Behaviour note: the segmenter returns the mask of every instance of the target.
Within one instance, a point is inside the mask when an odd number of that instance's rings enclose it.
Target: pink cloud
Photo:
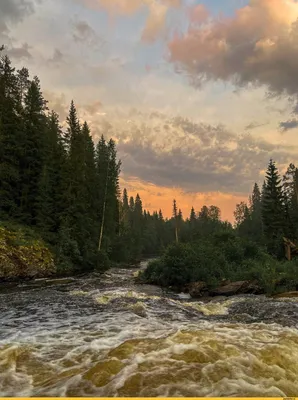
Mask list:
[[[156,40],[165,29],[166,17],[168,9],[165,5],[156,2],[152,2],[149,7],[149,15],[146,22],[142,35],[142,40],[148,42],[152,42]]]
[[[104,9],[111,13],[128,15],[137,12],[144,4],[144,0],[78,0],[82,3],[87,7],[93,9]]]
[[[91,9],[98,10],[106,10],[110,15],[120,15],[129,16],[134,14],[144,8],[146,8],[150,11],[142,33],[142,40],[149,42],[155,41],[165,30],[166,20],[166,16],[169,9],[173,7],[178,7],[182,5],[181,0],[76,0]]]
[[[205,80],[219,80],[231,81],[240,85],[251,83],[258,85],[266,85],[272,93],[282,93],[286,91],[289,95],[298,94],[298,82],[297,78],[298,64],[298,48],[297,44],[298,30],[298,3],[294,0],[251,0],[249,4],[237,10],[235,17],[215,19],[206,25],[202,26],[196,26],[191,24],[186,34],[174,37],[169,43],[170,60],[175,63],[190,76],[194,82]],[[200,7],[192,12],[191,19],[201,18],[203,9]]]
[[[206,5],[200,4],[190,8],[189,12],[189,16],[190,22],[195,24],[199,23],[200,24],[204,22],[208,19],[209,15],[209,13],[205,6]]]

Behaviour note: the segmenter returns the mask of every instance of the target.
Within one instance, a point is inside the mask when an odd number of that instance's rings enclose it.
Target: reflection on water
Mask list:
[[[25,290],[20,289],[0,294],[0,316],[2,326],[0,332],[0,396],[206,396],[295,396],[298,392],[298,332],[297,327],[298,303],[295,299],[284,301],[251,296],[216,299],[208,303],[187,300],[183,301],[162,294],[159,289],[133,285],[133,270],[115,270],[108,272],[100,282],[95,276],[82,278],[68,285],[54,285],[49,288]]]

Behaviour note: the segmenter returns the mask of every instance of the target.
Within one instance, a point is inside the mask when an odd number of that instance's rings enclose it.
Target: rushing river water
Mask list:
[[[298,299],[273,300],[262,296],[247,296],[227,298],[215,298],[210,302],[194,301],[163,293],[158,288],[134,284],[133,276],[136,270],[115,269],[108,272],[102,277],[94,275],[76,279],[65,284],[59,283],[46,287],[29,285],[0,292],[0,396],[163,396],[167,397],[224,396],[298,396]]]

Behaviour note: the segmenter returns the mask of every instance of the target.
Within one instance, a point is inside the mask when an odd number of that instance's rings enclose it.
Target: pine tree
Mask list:
[[[72,100],[67,121],[67,132],[64,138],[64,143],[67,153],[67,188],[65,194],[65,202],[67,209],[64,220],[66,232],[70,232],[70,239],[74,241],[77,245],[79,252],[76,264],[80,264],[81,268],[90,267],[88,260],[89,256],[87,255],[86,244],[90,239],[90,233],[88,230],[88,221],[86,225],[86,220],[88,213],[88,191],[86,187],[86,183],[85,176],[86,172],[85,153],[87,146],[84,139],[84,135],[78,119],[76,108]]]
[[[84,221],[85,238],[84,253],[87,253],[89,248],[95,250],[97,239],[97,233],[98,227],[96,219],[97,217],[96,209],[97,201],[97,191],[96,189],[97,179],[95,157],[95,151],[94,144],[87,121],[85,121],[82,127],[81,133],[83,145],[82,149],[83,151],[82,157],[83,161],[83,180],[82,189],[84,193],[82,199],[85,203],[84,210]],[[90,256],[90,262],[92,262],[92,256]]]
[[[251,239],[260,244],[263,242],[263,234],[262,211],[262,207],[261,192],[257,183],[255,183],[253,189],[250,206],[251,230]]]
[[[101,251],[103,239],[105,241],[104,248],[106,252],[110,251],[113,239],[119,230],[119,200],[120,196],[119,183],[119,177],[121,165],[121,162],[117,161],[117,156],[115,142],[111,139],[107,144],[106,142],[103,135],[97,145],[97,153],[96,157],[97,161],[98,179],[99,210],[98,212],[100,223],[99,243],[98,248]]]
[[[20,98],[18,78],[15,74],[15,70],[12,66],[9,58],[2,55],[3,47],[0,50],[0,201],[1,205],[0,214],[2,218],[16,217],[19,215],[20,193],[20,160],[24,150],[23,142],[22,109]]]
[[[291,163],[288,168],[283,178],[283,192],[285,204],[286,212],[286,231],[287,237],[293,240],[298,239],[298,170],[295,165]]]
[[[199,219],[203,220],[207,220],[209,217],[209,211],[208,207],[204,205],[201,209],[199,213]]]
[[[20,160],[20,168],[21,192],[20,207],[21,217],[24,222],[30,225],[34,225],[37,223],[38,199],[41,174],[43,170],[45,155],[46,116],[45,113],[47,109],[46,102],[41,92],[39,79],[36,76],[32,81],[24,98],[24,130],[23,151]]]
[[[266,174],[265,186],[262,195],[262,218],[264,230],[264,233],[268,249],[270,253],[278,255],[280,252],[280,248],[283,236],[285,232],[285,208],[284,199],[282,191],[281,179],[274,161],[270,160]]]
[[[173,214],[175,229],[175,239],[177,244],[179,242],[178,231],[179,227],[178,226],[179,222],[178,224],[178,214],[176,201],[174,198],[173,203]]]
[[[193,206],[191,209],[190,216],[190,218],[189,219],[191,224],[193,225],[196,221],[196,214]]]
[[[64,197],[66,173],[66,154],[63,146],[61,129],[58,116],[53,110],[47,118],[45,134],[44,157],[44,162],[40,178],[39,187],[39,192],[37,200],[37,224],[42,233],[44,238],[48,240],[52,243],[56,243],[57,239],[57,232],[59,232],[63,215],[65,211]]]
[[[126,188],[124,188],[122,198],[122,219],[123,225],[126,229],[129,225],[129,205],[128,196]]]
[[[134,203],[133,219],[132,232],[134,239],[134,255],[136,259],[140,259],[142,252],[143,243],[143,239],[142,238],[144,229],[143,228],[143,213],[142,202],[139,195],[137,193]]]
[[[160,221],[164,221],[164,219],[163,214],[161,209],[160,208],[158,215]]]

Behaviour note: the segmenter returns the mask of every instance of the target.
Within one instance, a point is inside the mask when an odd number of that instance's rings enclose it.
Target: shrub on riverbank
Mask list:
[[[46,277],[56,273],[56,269],[54,263],[54,257],[52,253],[43,241],[30,229],[16,226],[1,224],[0,229],[0,280],[13,280],[21,278],[27,278],[25,279]]]
[[[202,281],[206,282],[209,287],[214,287],[220,284],[224,280],[236,281],[239,280],[246,280],[257,281],[262,288],[268,293],[272,293],[282,290],[295,290],[298,283],[298,263],[294,261],[290,262],[280,262],[270,256],[255,244],[238,237],[232,233],[222,233],[203,238],[196,242],[175,244],[169,247],[161,258],[150,263],[140,278],[145,282],[164,286],[182,288],[186,285],[192,282]]]

